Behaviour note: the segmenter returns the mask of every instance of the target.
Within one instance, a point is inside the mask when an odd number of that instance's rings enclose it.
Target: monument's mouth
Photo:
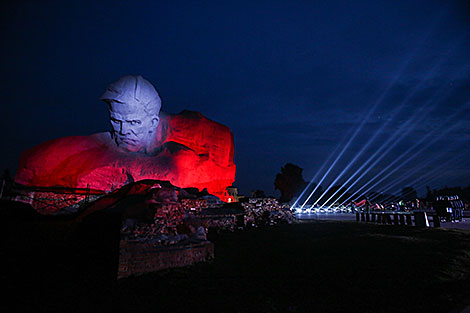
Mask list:
[[[119,137],[119,141],[122,143],[128,144],[131,145],[136,145],[136,144],[138,141],[134,139],[126,138]]]
[[[139,140],[124,138],[119,138],[117,141],[118,146],[120,146],[126,150],[132,152],[137,152],[141,150],[142,146],[140,141]]]

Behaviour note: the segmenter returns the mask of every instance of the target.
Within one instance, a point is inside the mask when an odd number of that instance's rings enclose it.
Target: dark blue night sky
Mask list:
[[[164,111],[176,113],[184,109],[194,110],[230,127],[235,137],[236,185],[244,195],[256,188],[274,195],[274,177],[285,163],[292,162],[304,168],[304,178],[309,181],[333,152],[332,161],[362,124],[361,130],[322,184],[326,186],[357,156],[348,173],[354,172],[376,151],[381,159],[362,179],[368,180],[411,148],[416,147],[392,168],[400,167],[385,183],[402,178],[396,190],[412,183],[422,194],[424,187],[469,186],[470,179],[470,6],[463,1],[242,1],[42,1],[24,1],[2,8],[1,28],[2,130],[3,146],[0,165],[14,173],[21,151],[47,140],[70,135],[87,135],[109,129],[106,105],[98,100],[107,84],[126,74],[140,74],[153,83],[161,95]],[[345,182],[350,175],[346,173],[337,183]],[[371,137],[375,139],[358,155]],[[380,148],[385,142],[390,149]]]

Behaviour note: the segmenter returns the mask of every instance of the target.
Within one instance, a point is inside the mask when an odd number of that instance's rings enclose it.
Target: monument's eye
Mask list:
[[[135,121],[130,121],[130,124],[133,125],[137,125],[141,124],[141,121],[137,121],[139,120]]]

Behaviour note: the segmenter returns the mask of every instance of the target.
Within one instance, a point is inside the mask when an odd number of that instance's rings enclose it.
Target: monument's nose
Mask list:
[[[120,134],[122,135],[126,135],[130,134],[130,128],[128,124],[129,123],[123,122],[121,122],[120,125]]]

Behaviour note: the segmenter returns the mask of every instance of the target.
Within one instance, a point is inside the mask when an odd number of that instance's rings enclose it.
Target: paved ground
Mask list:
[[[320,214],[296,214],[297,218],[301,220],[327,220],[348,221],[356,221],[356,215],[351,213],[322,213]],[[470,218],[466,217],[468,218],[464,218],[462,222],[451,222],[441,223],[441,228],[450,228],[470,230]]]
[[[303,220],[326,220],[347,221],[356,221],[356,215],[352,213],[324,213],[322,214],[296,214],[297,218]],[[451,222],[441,223],[441,228],[450,228],[459,229],[470,230],[470,218],[463,218],[463,221],[459,222]],[[461,313],[470,313],[470,305],[460,312]]]

